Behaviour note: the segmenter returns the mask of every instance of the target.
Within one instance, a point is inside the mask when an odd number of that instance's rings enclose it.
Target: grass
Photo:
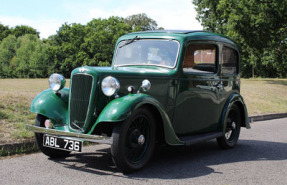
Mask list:
[[[0,143],[22,142],[33,138],[34,134],[26,129],[26,124],[33,124],[35,120],[35,114],[30,112],[30,105],[33,99],[42,91],[48,88],[48,79],[0,79]],[[66,83],[69,84],[69,81]]]
[[[33,133],[26,130],[25,124],[33,124],[35,119],[35,114],[30,113],[30,104],[37,94],[48,88],[48,79],[0,79],[0,144],[6,143],[27,141],[33,138]],[[247,105],[249,115],[256,115],[274,113],[287,113],[287,79],[241,79],[241,93],[243,96]],[[68,80],[66,84],[70,84]]]
[[[0,160],[3,157],[10,156],[16,154],[24,154],[31,153],[39,151],[38,147],[37,147],[36,143],[27,143],[26,141],[26,143],[19,145],[9,145],[4,147],[0,147]]]
[[[248,109],[249,115],[259,115],[263,114],[282,113],[287,113],[287,79],[241,79],[241,93],[246,103]]]

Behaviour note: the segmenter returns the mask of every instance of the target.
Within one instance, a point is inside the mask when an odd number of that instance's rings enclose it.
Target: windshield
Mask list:
[[[137,40],[133,39],[132,41],[123,41],[118,44],[116,56],[114,62],[114,66],[138,65],[150,65],[161,66],[171,68],[175,67],[179,49],[179,42],[172,40]]]

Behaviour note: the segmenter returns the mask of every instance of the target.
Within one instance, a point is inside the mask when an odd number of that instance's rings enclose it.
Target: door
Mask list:
[[[222,47],[221,58],[221,79],[223,87],[223,91],[220,95],[219,100],[221,105],[221,109],[223,109],[223,105],[224,107],[226,101],[231,94],[235,93],[239,93],[240,89],[240,79],[238,73],[239,75],[239,55],[238,50],[229,46],[224,46]]]
[[[217,129],[218,121],[220,117],[219,110],[219,94],[222,89],[222,85],[220,79],[217,74],[218,58],[218,47],[216,44],[192,43],[187,46],[185,54],[182,72],[183,73],[182,77],[178,79],[178,86],[175,109],[173,120],[173,126],[177,135],[184,135],[197,134],[214,131]]]

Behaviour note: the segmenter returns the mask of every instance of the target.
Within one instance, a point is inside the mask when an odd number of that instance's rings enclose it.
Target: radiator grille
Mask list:
[[[87,119],[89,109],[91,93],[93,82],[93,77],[88,75],[77,74],[72,76],[71,94],[70,103],[70,127],[77,130],[81,130],[84,126]]]

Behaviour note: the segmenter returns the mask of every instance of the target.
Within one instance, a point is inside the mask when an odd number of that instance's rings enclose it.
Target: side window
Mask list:
[[[216,71],[216,53],[217,48],[215,45],[209,44],[191,44],[187,46],[183,65],[183,71],[186,72],[205,73],[215,73]]]
[[[233,49],[227,47],[223,47],[222,54],[222,74],[237,74],[238,72],[238,61],[239,59],[237,51]]]

